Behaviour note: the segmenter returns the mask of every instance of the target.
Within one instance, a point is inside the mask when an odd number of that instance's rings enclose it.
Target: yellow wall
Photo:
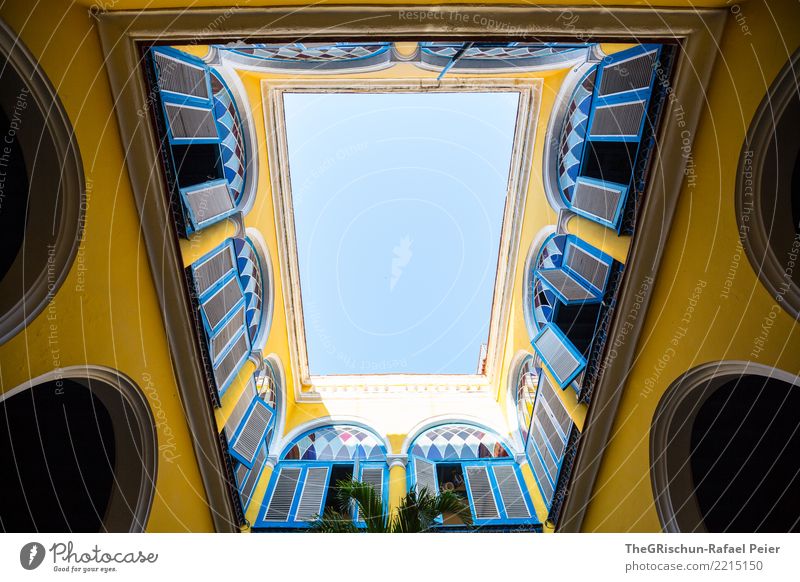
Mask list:
[[[86,229],[76,261],[51,304],[23,331],[0,348],[0,391],[8,391],[32,378],[60,367],[86,364],[111,367],[128,376],[144,390],[155,416],[160,450],[155,497],[147,531],[212,531],[212,521],[172,370],[168,345],[129,182],[98,37],[94,24],[85,8],[65,2],[5,3],[0,8],[0,15],[16,31],[39,62],[57,91],[73,126],[83,162],[87,189]],[[55,325],[57,344],[49,343],[51,325]]]
[[[702,363],[719,360],[752,360],[796,374],[800,373],[800,331],[796,322],[768,295],[740,247],[734,204],[735,181],[741,147],[752,117],[774,77],[800,43],[796,9],[790,2],[751,1],[740,8],[745,22],[729,17],[705,104],[693,148],[695,186],[685,184],[661,267],[656,277],[651,306],[645,320],[643,338],[612,430],[613,438],[605,454],[583,527],[587,531],[656,531],[661,528],[654,507],[649,470],[649,434],[653,413],[663,392],[682,373]],[[774,320],[763,351],[755,357],[751,353],[764,321],[773,314]],[[740,257],[728,299],[722,292],[737,253]],[[693,312],[690,299],[696,286],[701,290]],[[684,338],[677,338],[681,326],[689,328]],[[669,360],[659,371],[659,359]],[[688,326],[680,322],[689,313]]]

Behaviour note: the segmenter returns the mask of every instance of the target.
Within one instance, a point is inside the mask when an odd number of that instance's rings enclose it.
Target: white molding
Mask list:
[[[386,454],[386,460],[390,471],[393,467],[403,467],[404,469],[407,467],[408,459],[408,454]]]
[[[515,78],[419,79],[332,79],[262,80],[267,143],[283,287],[296,401],[301,402],[318,400],[320,392],[344,394],[350,386],[363,386],[362,394],[425,390],[442,391],[484,392],[496,387],[501,372],[504,332],[508,327],[522,220],[532,163],[533,145],[538,117],[542,79]],[[283,99],[283,92],[300,92],[433,92],[461,91],[486,92],[518,92],[520,96],[507,190],[510,201],[505,207],[498,257],[498,268],[494,290],[489,333],[486,375],[432,375],[412,374],[312,376],[309,370],[292,201]]]

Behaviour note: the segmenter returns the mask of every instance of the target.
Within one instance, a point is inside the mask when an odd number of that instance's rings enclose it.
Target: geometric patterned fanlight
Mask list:
[[[495,435],[477,427],[460,424],[449,424],[436,427],[425,432],[416,439],[410,454],[418,457],[434,461],[439,460],[454,460],[496,458],[505,458],[510,456],[509,452]]]
[[[554,306],[556,302],[556,297],[550,289],[543,286],[537,276],[534,280],[532,292],[533,318],[537,331],[552,320]],[[557,269],[561,267],[566,240],[566,234],[550,235],[543,244],[536,265],[533,265],[533,269]]]
[[[222,45],[220,48],[251,57],[271,61],[306,62],[315,63],[350,61],[364,59],[389,50],[391,44],[387,42],[377,42],[369,44],[349,43],[300,43],[278,44],[254,44],[239,46],[232,46]]]
[[[579,173],[584,147],[596,73],[596,67],[582,79],[578,85],[571,98],[565,117],[565,124],[561,134],[561,139],[558,162],[558,177],[561,191],[566,201],[571,202],[575,183]]]
[[[255,341],[258,332],[261,316],[263,297],[262,291],[263,287],[260,264],[252,243],[247,239],[233,237],[233,244],[237,262],[237,267],[244,292],[246,324],[251,342]]]
[[[220,142],[220,150],[223,166],[224,176],[228,183],[233,199],[237,205],[241,198],[245,180],[245,170],[246,166],[240,120],[233,101],[229,92],[212,67],[210,76],[213,96],[214,110]]]
[[[379,439],[372,434],[358,427],[346,425],[338,425],[319,428],[304,436],[294,443],[282,456],[283,460],[349,461],[354,460],[374,460],[381,461],[385,460],[385,452]]]

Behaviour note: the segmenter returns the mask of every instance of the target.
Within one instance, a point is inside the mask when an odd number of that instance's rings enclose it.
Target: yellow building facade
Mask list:
[[[612,12],[598,6],[420,3],[375,6],[363,2],[220,7],[214,2],[7,3],[1,10],[7,164],[2,223],[14,251],[0,283],[0,389],[9,435],[2,462],[18,479],[0,514],[5,531],[303,531],[330,505],[338,477],[371,483],[387,515],[395,515],[409,492],[455,490],[468,506],[473,527],[483,531],[642,531],[793,530],[791,495],[800,484],[773,466],[797,467],[777,443],[795,443],[793,407],[800,384],[797,191],[792,173],[798,149],[790,130],[797,103],[798,8],[792,2],[617,2]],[[520,95],[486,351],[476,375],[401,374],[311,375],[300,280],[282,96],[289,91],[348,93],[500,92]],[[435,531],[464,527],[448,514],[428,525]],[[53,501],[53,490],[77,489],[71,504]],[[703,476],[735,484],[725,491],[702,486]],[[84,443],[86,452],[69,457],[68,442]],[[7,201],[28,195],[22,211]]]

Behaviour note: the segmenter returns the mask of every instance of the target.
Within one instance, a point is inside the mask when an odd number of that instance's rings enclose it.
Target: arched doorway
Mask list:
[[[663,528],[667,531],[752,532],[787,532],[800,530],[800,459],[796,453],[800,444],[800,378],[779,370],[748,362],[720,362],[698,367],[676,380],[662,398],[655,414],[651,436],[651,470],[656,505]]]
[[[129,380],[110,370],[91,368],[70,368],[61,374],[51,373],[10,391],[0,402],[0,471],[4,476],[3,494],[0,498],[0,529],[7,532],[123,532],[144,531],[153,497],[157,455],[155,428],[150,410],[142,393]]]

